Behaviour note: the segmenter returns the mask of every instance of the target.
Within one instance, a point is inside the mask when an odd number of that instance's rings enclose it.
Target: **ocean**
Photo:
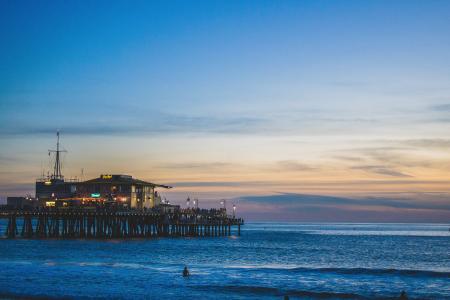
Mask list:
[[[424,224],[369,224],[249,223],[242,227],[241,236],[206,238],[163,238],[147,240],[54,240],[0,239],[0,298],[13,299],[21,298],[90,299],[282,299],[286,294],[291,299],[397,299],[403,289],[410,299],[450,299],[450,225]],[[185,265],[189,268],[191,275],[188,279],[180,276]],[[3,235],[5,223],[3,219],[0,229]]]

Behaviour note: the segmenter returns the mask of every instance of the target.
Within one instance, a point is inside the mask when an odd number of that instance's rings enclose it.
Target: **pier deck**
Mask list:
[[[139,238],[168,237],[209,237],[228,236],[232,234],[232,226],[237,227],[235,234],[240,235],[240,228],[244,220],[228,216],[190,212],[160,213],[141,211],[111,211],[105,210],[95,211],[77,210],[24,211],[18,210],[0,212],[0,218],[7,219],[6,231],[0,233],[0,235],[10,238],[83,238],[106,239]]]

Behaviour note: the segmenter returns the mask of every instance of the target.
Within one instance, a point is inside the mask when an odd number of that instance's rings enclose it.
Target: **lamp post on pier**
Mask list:
[[[193,201],[193,209],[197,209],[198,207],[198,200],[196,197]]]
[[[226,210],[226,199],[222,199],[220,202],[220,203],[223,207],[222,208]]]

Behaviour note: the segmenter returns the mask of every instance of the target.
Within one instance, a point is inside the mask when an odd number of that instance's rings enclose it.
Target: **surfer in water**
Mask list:
[[[408,299],[407,295],[405,291],[402,291],[399,298],[401,300],[408,300]]]
[[[183,277],[189,277],[190,275],[189,271],[187,267],[188,266],[185,266],[183,271],[182,274]]]

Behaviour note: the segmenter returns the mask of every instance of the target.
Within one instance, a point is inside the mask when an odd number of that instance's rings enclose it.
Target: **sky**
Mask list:
[[[171,191],[161,191],[171,202],[183,204],[186,197],[197,198],[206,207],[219,205],[220,198],[236,204],[238,213],[251,220],[390,222],[450,222],[450,1],[84,1],[0,1],[0,197],[34,194],[34,180],[49,169],[48,149],[54,148],[56,130],[61,131],[61,144],[66,150],[63,172],[66,178],[75,177],[94,178],[102,174],[128,174],[141,179],[175,186]]]

